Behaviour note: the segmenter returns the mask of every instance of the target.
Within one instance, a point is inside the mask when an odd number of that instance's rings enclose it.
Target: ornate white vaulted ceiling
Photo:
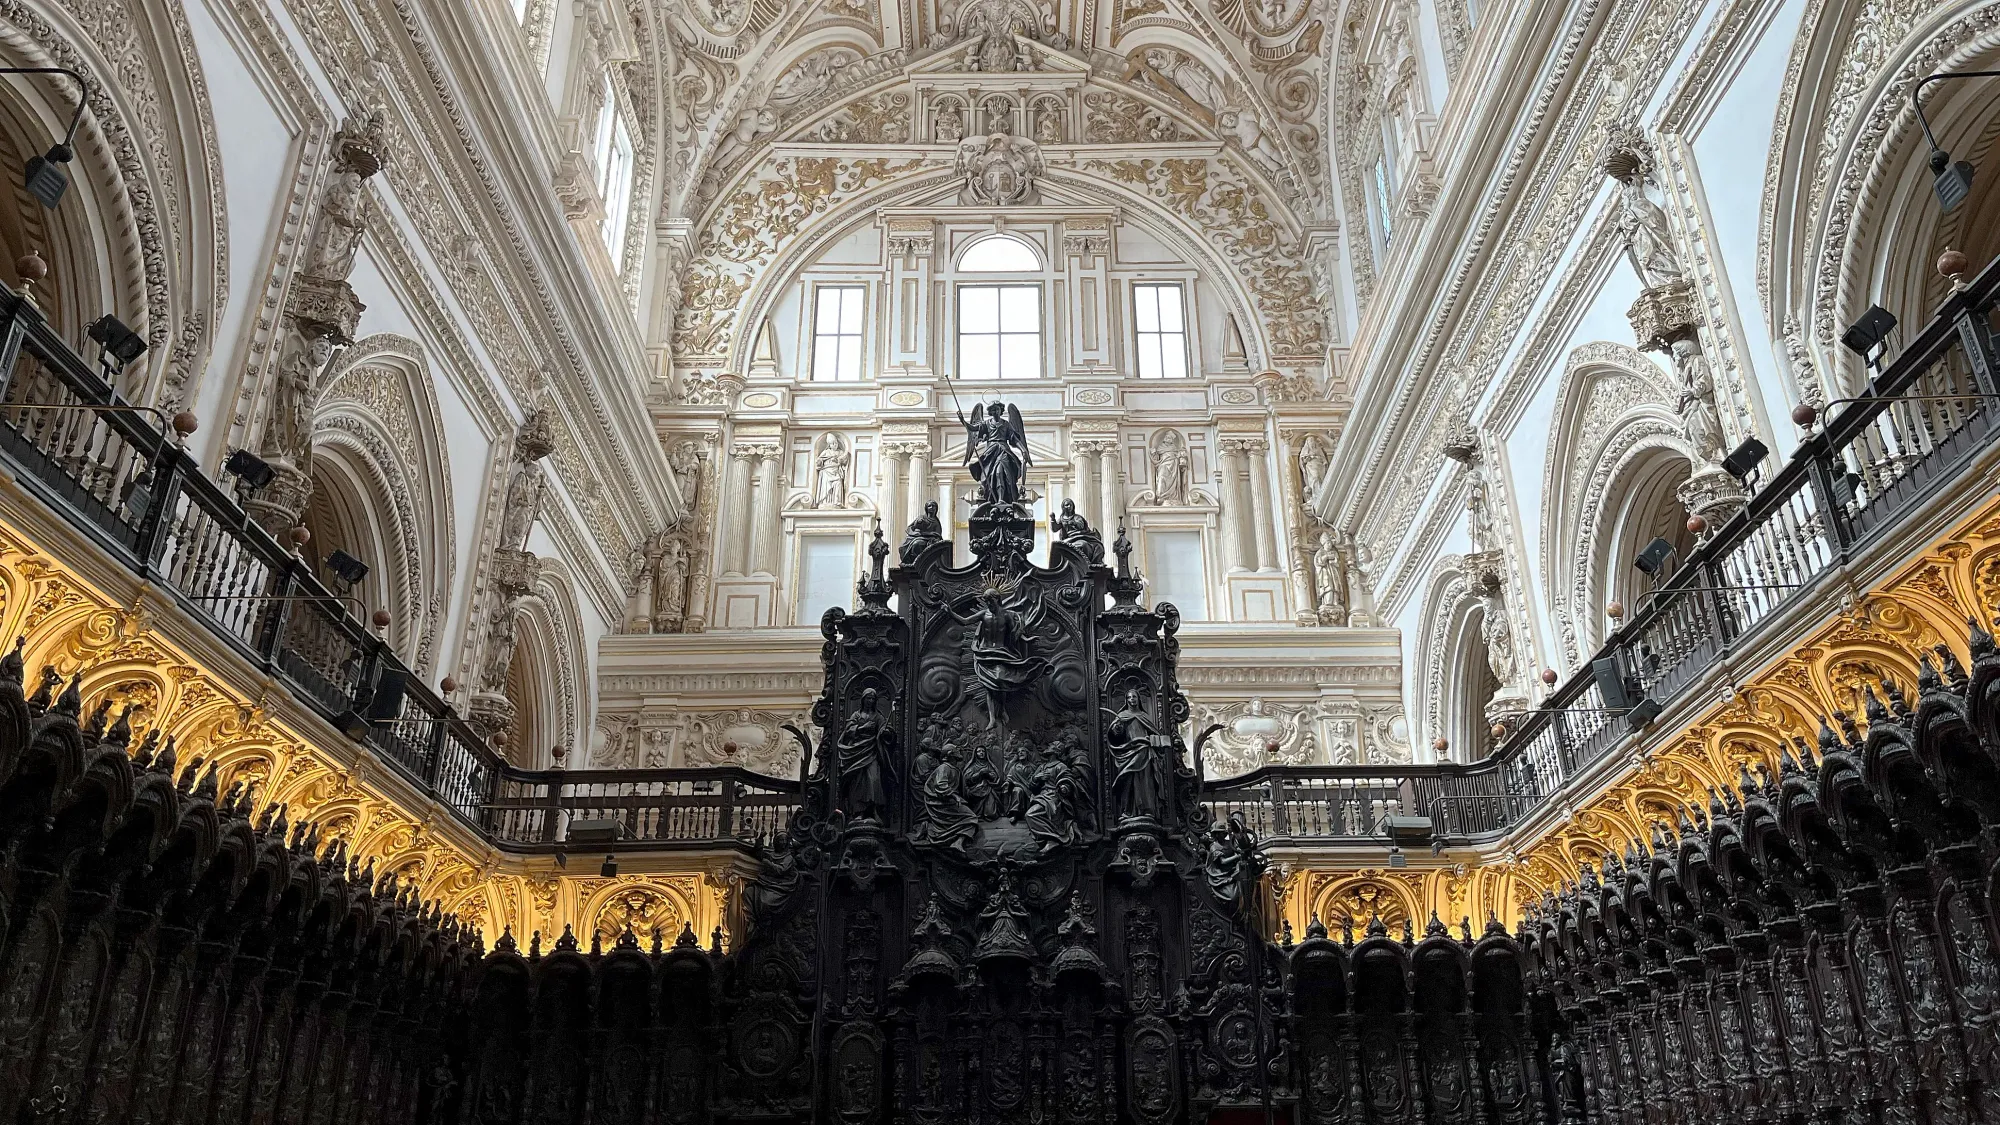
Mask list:
[[[665,12],[671,80],[663,217],[686,232],[674,351],[683,362],[722,364],[741,346],[736,314],[799,233],[848,206],[947,198],[959,139],[999,131],[1027,136],[1037,143],[1056,197],[1087,198],[1093,181],[1105,186],[1104,200],[1154,210],[1218,252],[1251,306],[1251,348],[1272,364],[1322,362],[1330,339],[1325,324],[1327,235],[1335,212],[1325,151],[1324,94],[1331,35],[1310,0],[867,0],[674,0]]]

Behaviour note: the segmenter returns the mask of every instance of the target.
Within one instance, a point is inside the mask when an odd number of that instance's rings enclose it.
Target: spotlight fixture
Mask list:
[[[67,144],[58,143],[50,148],[46,155],[33,157],[26,164],[24,170],[24,188],[46,208],[52,209],[58,206],[68,186],[69,178],[64,166],[73,158],[73,152]]]
[[[1665,562],[1674,550],[1672,543],[1663,537],[1656,537],[1635,558],[1633,564],[1638,570],[1650,576],[1657,576]]]
[[[1625,716],[1628,727],[1635,732],[1651,724],[1661,712],[1662,706],[1659,702],[1649,697],[1640,700]]]
[[[1930,164],[1934,177],[1934,189],[1943,211],[1949,212],[1959,206],[1970,193],[1975,173],[1975,166],[1964,159],[1953,163],[1945,150],[1936,150],[1930,154]]]
[[[351,587],[363,581],[369,572],[369,565],[342,549],[336,549],[325,558],[324,563],[337,579]]]
[[[1745,482],[1769,453],[1768,447],[1757,438],[1753,436],[1747,438],[1723,460],[1722,467],[1740,482]]]
[[[230,454],[223,466],[224,472],[237,477],[244,487],[253,490],[262,488],[271,483],[275,475],[274,469],[261,458],[244,449],[237,449]]]
[[[607,854],[600,869],[600,876],[608,879],[617,877],[618,873],[617,860],[615,854]]]
[[[1897,325],[1897,318],[1887,310],[1878,305],[1871,305],[1843,334],[1842,343],[1871,366],[1877,362],[1877,353]]]
[[[98,343],[102,349],[101,363],[107,370],[118,371],[128,366],[147,350],[148,343],[128,326],[110,314],[104,314],[89,325],[87,331],[89,338]]]
[[[53,209],[58,206],[66,191],[70,178],[65,166],[74,159],[74,138],[89,96],[89,86],[81,74],[72,69],[63,67],[0,67],[0,73],[21,74],[62,74],[76,82],[82,91],[63,139],[50,147],[44,155],[33,157],[24,164],[23,185],[26,191],[46,208]]]
[[[1408,867],[1408,859],[1399,846],[1392,844],[1389,850],[1387,866],[1392,869],[1403,869]]]
[[[1928,75],[1914,84],[1911,89],[1912,103],[1930,151],[1929,162],[1934,178],[1934,190],[1943,211],[1952,211],[1968,197],[1974,180],[1975,168],[1969,161],[1952,161],[1948,152],[1939,146],[1924,110],[1921,94],[1925,86],[1935,82],[1980,77],[2000,77],[2000,71],[1981,70],[1973,71],[1939,72]]]

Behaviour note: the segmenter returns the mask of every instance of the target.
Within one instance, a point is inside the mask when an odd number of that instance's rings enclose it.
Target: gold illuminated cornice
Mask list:
[[[1554,828],[1504,854],[1411,855],[1409,867],[1336,870],[1314,856],[1280,866],[1279,901],[1282,916],[1299,932],[1315,914],[1339,937],[1341,919],[1352,918],[1357,937],[1372,915],[1381,917],[1395,936],[1407,917],[1420,936],[1433,910],[1455,929],[1460,918],[1471,918],[1476,930],[1489,912],[1511,923],[1523,905],[1574,877],[1579,868],[1650,837],[1655,825],[1673,825],[1681,809],[1735,783],[1744,768],[1776,770],[1781,748],[1797,737],[1816,745],[1821,720],[1837,711],[1860,715],[1862,687],[1892,680],[1912,695],[1921,657],[1945,648],[1966,665],[1969,617],[1991,628],[2000,605],[2000,498],[1938,539],[1841,615],[1740,685],[1729,700],[1710,708],[1678,733],[1656,742],[1643,759],[1597,796],[1578,805]]]
[[[153,729],[174,740],[179,763],[215,764],[224,791],[237,782],[255,786],[257,803],[280,802],[292,823],[316,823],[323,841],[341,840],[357,861],[397,880],[479,928],[489,943],[510,929],[525,948],[538,930],[546,947],[568,926],[587,949],[594,934],[610,944],[628,923],[645,943],[658,928],[668,944],[688,925],[707,943],[727,914],[728,890],[737,874],[732,867],[686,857],[665,865],[625,858],[619,878],[597,877],[597,856],[580,857],[577,875],[557,867],[552,856],[510,856],[485,847],[428,800],[411,800],[389,767],[312,716],[294,720],[300,709],[282,706],[282,690],[255,675],[206,665],[174,640],[164,618],[179,611],[160,607],[144,588],[122,605],[0,518],[0,639],[25,638],[24,658],[31,677],[50,666],[66,678],[80,674],[86,715],[108,698],[116,709],[131,704],[135,746]]]

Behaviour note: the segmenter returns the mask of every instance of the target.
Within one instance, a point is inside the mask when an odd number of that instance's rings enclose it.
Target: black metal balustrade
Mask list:
[[[505,763],[293,554],[246,517],[236,499],[202,474],[183,448],[121,399],[96,369],[55,333],[32,301],[9,293],[0,302],[0,460],[27,489],[328,720],[351,732],[497,846],[520,850],[559,849],[573,820],[614,820],[626,848],[735,845],[770,835],[797,804],[798,783],[731,769],[522,771]],[[1762,624],[1809,591],[1830,567],[1856,553],[1963,474],[2000,429],[1992,319],[2000,294],[2000,260],[1950,299],[1863,396],[1827,419],[1782,468],[1611,636],[1596,656],[1614,659],[1648,700],[1665,706],[1724,654],[1749,642]],[[1203,802],[1218,815],[1236,814],[1267,840],[1302,842],[1377,840],[1385,813],[1429,815],[1440,838],[1467,839],[1505,832],[1631,735],[1587,671],[1572,677],[1522,720],[1497,754],[1475,765],[1274,767],[1207,785]],[[367,719],[386,676],[406,685],[394,714]]]

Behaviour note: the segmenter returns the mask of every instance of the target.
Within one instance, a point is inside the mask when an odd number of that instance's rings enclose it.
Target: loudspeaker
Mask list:
[[[409,674],[399,669],[385,667],[378,678],[367,706],[366,717],[369,722],[377,724],[393,721],[400,718]]]
[[[1633,706],[1636,701],[1616,656],[1612,655],[1592,660],[1592,672],[1604,707],[1614,710],[1624,710]]]

